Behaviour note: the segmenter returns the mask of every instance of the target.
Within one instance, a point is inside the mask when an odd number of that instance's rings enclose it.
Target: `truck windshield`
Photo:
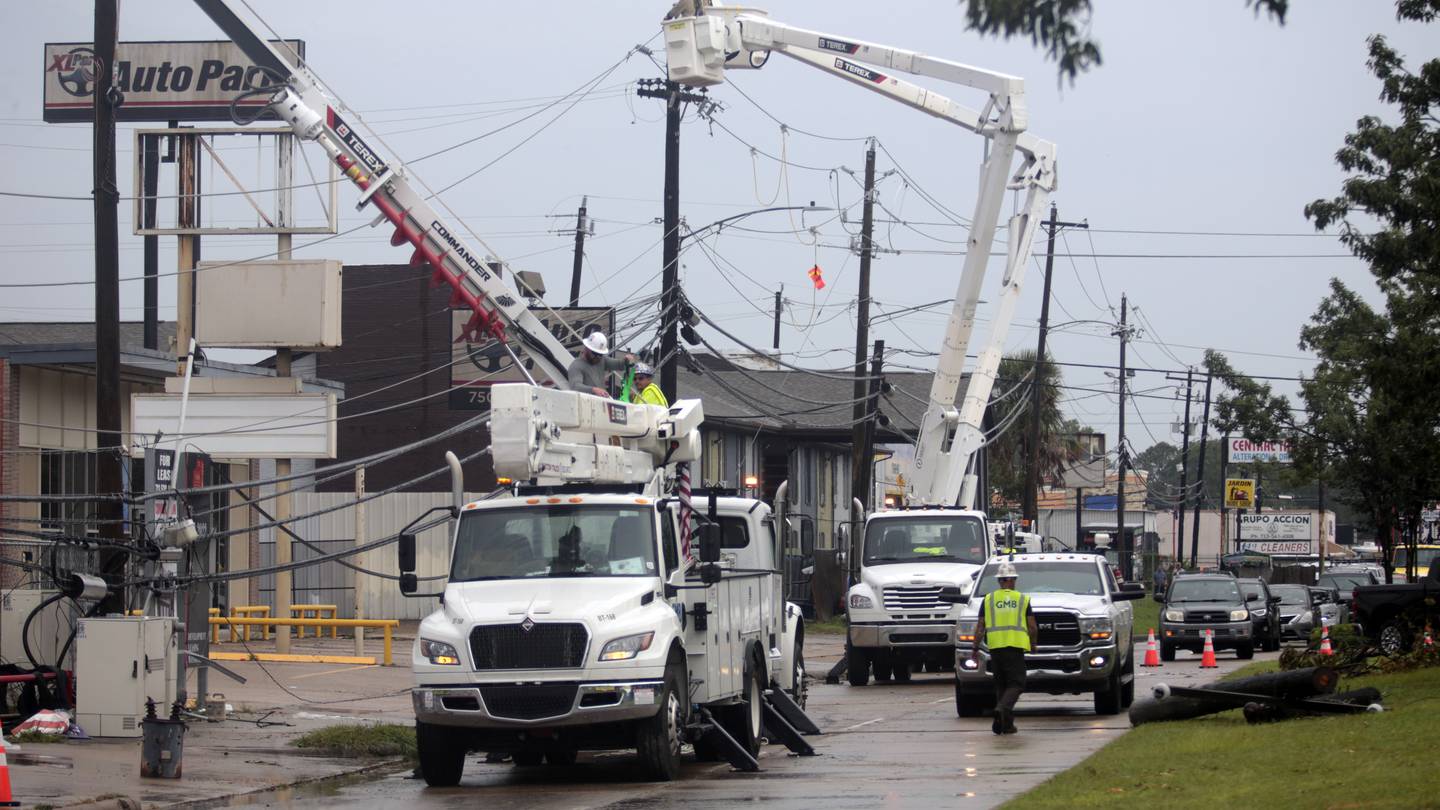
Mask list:
[[[980,564],[988,558],[988,552],[983,521],[973,516],[950,517],[932,516],[918,516],[871,521],[866,530],[864,560],[866,565],[922,561],[962,562]]]
[[[1052,593],[1095,595],[1104,595],[1105,589],[1098,568],[1094,563],[1056,562],[1021,562],[1015,564],[1017,571],[1016,589],[1025,594]],[[986,567],[974,591],[974,596],[982,596],[998,588],[994,574],[998,567],[992,564]]]
[[[1353,574],[1337,574],[1335,575],[1324,575],[1319,578],[1318,584],[1323,587],[1336,588],[1343,590],[1352,590],[1357,587],[1373,584],[1367,575]]]
[[[453,560],[451,580],[457,582],[493,579],[596,576],[657,576],[653,513],[647,509],[609,505],[579,506],[533,506],[507,509],[475,510],[462,513]]]
[[[1428,568],[1434,565],[1436,557],[1440,555],[1440,546],[1434,546],[1428,547],[1422,546],[1417,549],[1416,564],[1417,568]],[[1403,570],[1408,567],[1409,553],[1409,548],[1395,548],[1394,553],[1394,569]]]
[[[1216,579],[1197,579],[1191,580],[1179,579],[1174,582],[1167,601],[1171,603],[1185,602],[1218,601],[1237,602],[1242,601],[1238,587],[1234,580]]]

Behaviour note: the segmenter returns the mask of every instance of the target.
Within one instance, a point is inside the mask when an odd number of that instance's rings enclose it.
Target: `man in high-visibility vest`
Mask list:
[[[653,383],[654,369],[646,363],[637,362],[634,367],[634,384],[630,394],[630,402],[663,406],[668,408],[668,401],[658,385]]]
[[[1031,608],[1029,597],[1016,590],[1017,572],[1013,563],[1004,561],[999,564],[996,576],[998,588],[985,595],[975,632],[977,643],[972,652],[972,659],[979,660],[979,641],[984,641],[990,652],[990,665],[996,698],[996,706],[992,729],[995,734],[1011,734],[1017,731],[1013,721],[1013,707],[1024,690],[1026,679],[1025,653],[1038,647],[1038,627]]]

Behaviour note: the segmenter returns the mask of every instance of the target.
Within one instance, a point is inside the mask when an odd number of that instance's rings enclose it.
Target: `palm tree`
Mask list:
[[[991,487],[1005,503],[1018,504],[1025,501],[1025,468],[1032,415],[1028,411],[1035,384],[1039,386],[1040,428],[1039,435],[1039,467],[1042,483],[1055,481],[1081,455],[1082,447],[1077,435],[1081,431],[1078,424],[1064,418],[1059,407],[1062,380],[1060,370],[1049,358],[1038,366],[1038,373],[1032,376],[1032,369],[1037,369],[1034,350],[1026,350],[1003,358],[997,374],[995,390],[991,400],[992,424],[1006,427],[1000,434],[991,438],[987,446]],[[1016,408],[1026,408],[1027,412],[1015,415]],[[1008,421],[1009,416],[1017,416],[1013,422]]]

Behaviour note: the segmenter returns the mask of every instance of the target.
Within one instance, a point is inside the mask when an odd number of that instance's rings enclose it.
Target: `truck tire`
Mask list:
[[[1253,641],[1236,646],[1236,653],[1238,659],[1245,660],[1253,659],[1255,652],[1255,647]]]
[[[1160,644],[1160,656],[1162,661],[1171,662],[1175,660],[1176,654],[1176,649],[1174,645],[1162,641]]]
[[[1279,650],[1281,646],[1280,633],[1277,631],[1262,641],[1262,650],[1268,652],[1274,652]]]
[[[967,686],[957,677],[955,683],[955,694],[957,715],[962,718],[979,717],[990,709],[991,696],[984,685],[976,686]]]
[[[427,785],[434,787],[449,787],[458,785],[462,777],[467,749],[459,733],[448,727],[416,721],[417,751],[421,774]]]
[[[1094,709],[1097,715],[1117,715],[1123,710],[1123,688],[1120,675],[1120,670],[1117,666],[1112,672],[1105,689],[1094,693]]]
[[[577,762],[578,752],[575,748],[553,748],[546,750],[544,755],[546,763],[551,766],[572,766]]]
[[[1382,626],[1378,638],[1379,646],[1382,652],[1389,656],[1401,655],[1409,651],[1410,645],[1410,633],[1408,625],[1402,619],[1396,618],[1389,621]]]
[[[512,761],[515,766],[527,768],[537,767],[542,764],[544,757],[544,752],[538,751],[518,751],[512,754]]]
[[[909,663],[903,660],[897,658],[893,660],[891,674],[894,682],[899,683],[909,683],[911,680],[911,671]]]
[[[803,652],[803,633],[797,640],[792,661],[792,687],[790,691],[790,697],[801,709],[805,708],[808,697],[808,683],[805,672]]]
[[[1135,681],[1134,656],[1133,651],[1122,671],[1122,676],[1126,675],[1130,676],[1130,680],[1122,684],[1121,695],[1121,708],[1126,709],[1133,704],[1135,692]]]
[[[683,666],[672,662],[667,668],[664,685],[659,701],[660,708],[654,716],[640,722],[637,731],[637,750],[642,768],[648,778],[654,781],[671,781],[680,774],[680,754],[686,719],[686,693],[683,687]]]
[[[871,657],[872,661],[871,665],[874,677],[877,682],[891,680],[893,668],[893,659],[891,653],[887,650],[882,649],[872,653]]]
[[[847,675],[850,685],[858,687],[867,685],[869,681],[871,664],[871,656],[867,650],[851,647],[848,651],[848,664]]]

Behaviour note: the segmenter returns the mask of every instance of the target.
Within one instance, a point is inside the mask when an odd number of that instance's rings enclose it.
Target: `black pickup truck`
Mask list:
[[[1354,590],[1352,613],[1355,622],[1361,625],[1366,636],[1386,653],[1391,655],[1408,651],[1416,636],[1427,624],[1440,625],[1440,581],[1428,578],[1412,584],[1360,586]]]

